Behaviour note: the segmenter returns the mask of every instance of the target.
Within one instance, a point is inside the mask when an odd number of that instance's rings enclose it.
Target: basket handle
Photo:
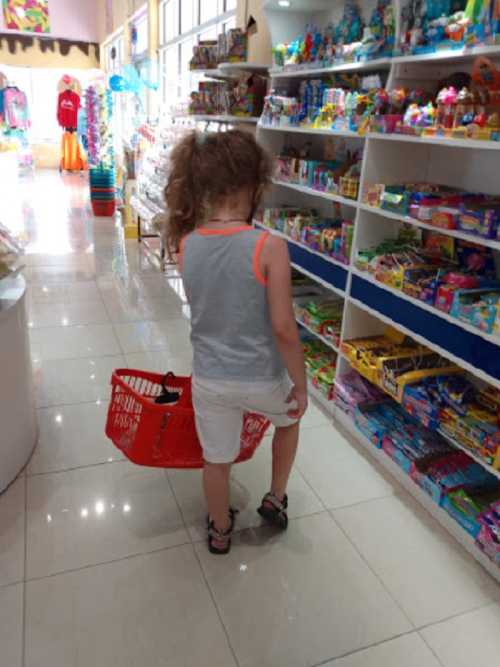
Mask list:
[[[167,381],[170,379],[176,379],[175,373],[171,372],[166,373],[163,378],[161,384],[163,389],[166,393],[168,392]]]
[[[190,383],[187,383],[179,392],[180,395],[178,405],[180,407],[184,406],[185,404],[190,405],[191,403],[191,398]],[[168,372],[162,379],[162,388],[165,393],[169,393],[168,385],[168,381],[173,379],[177,380],[177,376],[172,372]]]

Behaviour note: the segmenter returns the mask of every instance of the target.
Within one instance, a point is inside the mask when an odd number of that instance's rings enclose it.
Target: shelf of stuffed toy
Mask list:
[[[316,69],[325,68],[350,64],[369,64],[369,60],[380,60],[391,57],[396,35],[396,12],[392,0],[363,0],[359,2],[333,3],[326,0],[291,0],[288,8],[278,1],[271,0],[263,4],[268,21],[273,45],[274,67],[289,69],[310,67]],[[388,69],[388,62],[378,62],[382,68]]]
[[[0,350],[0,419],[1,427],[0,450],[0,494],[13,481],[27,463],[36,443],[37,431],[31,358],[25,307],[26,283],[22,276],[0,279],[0,339],[2,343]]]

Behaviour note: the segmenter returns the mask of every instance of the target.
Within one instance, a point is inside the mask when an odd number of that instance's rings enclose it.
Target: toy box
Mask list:
[[[483,205],[479,204],[475,206],[462,206],[457,221],[457,227],[462,231],[477,235],[484,238],[495,239],[500,228],[500,203],[494,205],[486,203]]]
[[[378,448],[381,448],[384,435],[390,428],[390,424],[384,416],[379,413],[378,407],[378,403],[360,405],[356,408],[354,416],[356,425],[361,432]]]
[[[381,203],[381,200],[385,187],[383,184],[375,184],[366,187],[363,197],[363,202],[368,205],[374,207],[379,207]]]
[[[461,488],[482,486],[486,489],[491,489],[497,487],[497,479],[489,473],[479,464],[473,461],[463,452],[457,452],[427,465],[421,465],[412,469],[410,475],[417,484],[430,495],[436,504],[442,505],[447,494],[452,491]]]
[[[380,199],[380,205],[382,209],[402,215],[407,215],[409,211],[410,193],[406,190],[404,186],[394,186],[386,185]]]
[[[433,210],[432,209],[430,224],[443,229],[456,229],[458,224],[459,210],[455,208],[439,206]]]
[[[408,268],[404,271],[402,291],[406,294],[429,305],[434,305],[438,288],[441,271],[433,267]]]
[[[424,378],[462,372],[457,366],[450,365],[448,361],[428,350],[422,349],[417,354],[396,356],[378,359],[377,366],[380,386],[400,404],[403,400],[404,392],[406,385],[416,383]]]
[[[464,290],[458,290],[454,292],[450,312],[451,316],[455,317],[462,321],[466,322],[486,333],[493,333],[498,311],[498,306],[500,303],[500,287],[496,289],[487,288]]]
[[[356,371],[350,370],[345,374],[337,378],[335,384],[335,403],[341,410],[353,416],[356,408],[359,404],[380,402],[389,400],[379,389],[359,375]]]
[[[489,558],[494,562],[500,565],[500,500],[492,504],[488,509],[480,515],[479,520],[481,527],[476,543]]]
[[[378,375],[377,360],[382,356],[396,353],[401,354],[405,353],[412,354],[416,348],[412,347],[408,347],[398,346],[385,336],[376,336],[363,339],[356,339],[349,341],[343,341],[342,346],[342,351],[349,360],[354,368],[356,368],[361,375],[374,384],[378,384]]]
[[[358,195],[359,183],[359,179],[355,178],[345,177],[340,177],[339,192],[340,195],[351,199],[357,199]]]
[[[477,538],[481,529],[481,523],[480,518],[482,513],[488,510],[492,503],[500,499],[500,485],[495,489],[482,490],[466,489],[458,489],[447,494],[443,500],[442,506],[473,538]]]
[[[200,40],[198,44],[193,47],[193,56],[189,64],[190,70],[194,71],[199,70],[214,69],[217,67],[218,49],[218,44],[217,40]]]
[[[235,63],[247,61],[248,47],[248,36],[246,32],[239,28],[235,28],[220,34],[218,40],[218,56],[219,62],[226,62]]]

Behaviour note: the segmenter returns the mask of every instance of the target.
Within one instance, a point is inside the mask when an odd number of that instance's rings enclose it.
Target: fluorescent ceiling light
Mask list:
[[[280,6],[286,8],[290,7],[291,3],[290,0],[278,0],[279,7]]]

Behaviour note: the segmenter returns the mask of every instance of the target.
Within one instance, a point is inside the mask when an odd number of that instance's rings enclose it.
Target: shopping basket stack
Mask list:
[[[114,372],[112,378],[112,393],[105,433],[130,461],[139,465],[154,467],[184,469],[203,467],[203,455],[196,431],[191,390],[191,377],[177,377],[172,374],[164,375],[129,369],[119,369]],[[241,437],[241,451],[237,463],[249,460],[261,442],[270,424],[262,415],[245,414]],[[178,396],[177,402],[165,404],[156,402],[161,395]]]
[[[115,174],[114,169],[101,167],[90,169],[89,175],[90,181],[90,195],[93,212],[95,216],[114,216],[116,205],[115,199],[116,195],[115,178]]]

